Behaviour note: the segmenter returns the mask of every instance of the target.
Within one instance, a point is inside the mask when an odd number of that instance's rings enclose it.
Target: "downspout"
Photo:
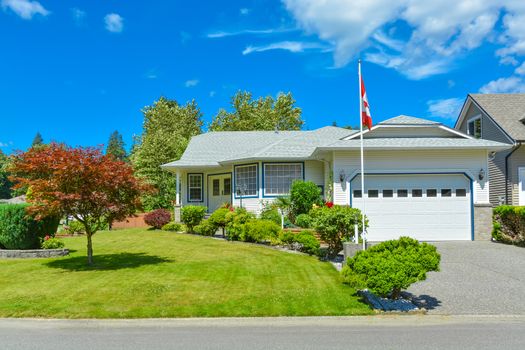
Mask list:
[[[521,147],[522,143],[520,141],[518,144],[514,146],[509,154],[505,156],[505,202],[508,206],[509,204],[509,183],[508,185],[509,177],[509,171],[508,160],[513,153]]]

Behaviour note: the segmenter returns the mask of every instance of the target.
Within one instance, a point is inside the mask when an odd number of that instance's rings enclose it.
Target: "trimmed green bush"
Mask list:
[[[296,217],[296,219],[295,224],[298,226],[302,228],[310,228],[312,225],[313,221],[312,217],[308,214],[301,214]]]
[[[376,294],[385,297],[398,298],[402,290],[407,288],[413,283],[426,279],[426,273],[430,271],[439,271],[440,256],[435,246],[425,243],[420,243],[416,240],[408,237],[401,237],[400,239],[383,242],[364,251],[360,251],[352,258],[348,259],[342,271],[343,278],[345,282],[356,288],[367,288]]]
[[[36,220],[27,213],[28,204],[0,204],[0,247],[7,249],[36,249],[40,247],[40,240],[46,236],[54,237],[60,221],[55,217],[51,217],[40,220]]]
[[[44,239],[41,244],[41,248],[44,249],[59,249],[64,248],[65,245],[64,242],[59,239],[55,238],[47,238],[49,239]]]
[[[211,223],[215,225],[217,228],[221,228],[222,230],[223,235],[225,235],[225,228],[227,223],[226,220],[226,215],[230,212],[230,208],[219,208],[212,213],[209,219]]]
[[[162,227],[162,230],[166,231],[179,232],[183,230],[182,224],[174,222],[169,222]]]
[[[301,214],[307,214],[312,209],[314,205],[322,205],[321,189],[314,183],[310,181],[293,181],[290,192],[291,210],[292,214],[294,218]]]
[[[361,231],[362,223],[362,215],[360,209],[344,206],[335,205],[330,208],[325,206],[312,209],[310,213],[313,219],[313,226],[320,235],[321,240],[328,244],[328,256],[336,256],[343,248],[342,243],[343,240],[350,240],[354,234],[354,226],[356,223]],[[366,221],[364,225],[368,225]]]
[[[499,206],[493,209],[493,226],[492,237],[496,240],[501,242],[523,246],[525,246],[525,207],[521,206],[516,206],[502,205],[504,206]]]
[[[199,225],[195,226],[194,231],[197,234],[205,236],[214,236],[218,228],[218,227],[209,220],[203,220]]]
[[[299,244],[300,246],[299,250],[310,255],[320,255],[320,243],[312,231],[305,230],[298,233],[300,234],[295,235],[295,242]]]
[[[271,221],[280,226],[281,226],[281,222],[282,220],[281,216],[276,208],[268,207],[263,210],[260,215],[260,219],[265,220]]]
[[[226,222],[226,235],[229,240],[241,240],[241,237],[244,235],[245,225],[248,221],[255,220],[255,216],[243,208],[236,208],[235,210],[228,213],[225,218]]]
[[[80,222],[76,220],[74,220],[63,226],[63,229],[66,234],[83,234],[85,233],[85,229],[84,225]]]
[[[204,217],[206,213],[206,207],[189,205],[182,207],[181,213],[181,220],[186,226],[189,233],[194,233],[194,227],[200,224]]]
[[[289,245],[290,245],[295,242],[295,237],[297,234],[291,231],[285,230],[283,230],[279,235],[279,240],[283,243]]]
[[[260,243],[270,241],[277,239],[281,230],[281,227],[273,222],[268,220],[251,220],[245,223],[243,232],[241,235],[240,240],[247,242],[253,242]]]

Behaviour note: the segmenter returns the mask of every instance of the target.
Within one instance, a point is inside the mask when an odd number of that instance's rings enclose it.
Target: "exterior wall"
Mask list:
[[[433,127],[408,127],[404,126],[402,130],[403,130],[403,134],[407,137],[450,137],[452,136],[450,132],[446,130],[432,126]],[[365,138],[396,137],[399,137],[399,131],[400,127],[380,127],[362,136]]]
[[[505,143],[513,143],[507,136],[491,118],[486,115],[473,103],[472,103],[466,113],[466,115],[462,123],[458,127],[459,130],[465,133],[467,133],[468,120],[476,116],[481,115],[482,131],[481,138],[495,141]]]
[[[490,240],[491,238],[492,227],[493,223],[492,218],[492,204],[476,204],[474,207],[474,240]]]
[[[487,154],[485,150],[426,150],[416,151],[404,150],[402,151],[365,151],[365,177],[367,172],[384,173],[406,173],[429,172],[443,173],[450,172],[466,172],[473,180],[473,200],[475,204],[489,204],[489,181],[487,176],[482,180],[478,180],[479,169],[483,169],[488,174]],[[334,203],[344,205],[349,205],[350,196],[349,189],[349,182],[360,170],[360,158],[359,151],[338,151],[333,154],[334,194]],[[341,184],[340,179],[341,170],[345,175],[345,179]]]
[[[225,173],[232,172],[232,167],[221,167],[223,168],[218,168],[206,170],[194,170],[181,172],[181,188],[180,186],[181,192],[180,197],[182,206],[189,205],[208,206],[208,200],[207,196],[208,190],[208,177],[209,175]],[[188,202],[188,193],[187,189],[188,183],[188,173],[196,173],[203,174],[203,200],[200,202]]]
[[[498,152],[493,160],[489,160],[490,193],[490,201],[493,206],[497,206],[505,203],[506,199],[506,194],[507,192],[506,187],[510,190],[511,186],[506,186],[506,164],[505,159],[507,155],[512,151],[508,150],[499,152]]]
[[[519,180],[518,167],[525,167],[525,146],[522,145],[510,156],[508,161],[509,177],[508,175],[509,183],[509,196],[510,194],[509,204],[514,205],[519,205]]]

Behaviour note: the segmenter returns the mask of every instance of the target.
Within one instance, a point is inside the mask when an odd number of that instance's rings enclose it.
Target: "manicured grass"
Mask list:
[[[354,290],[342,284],[339,274],[329,263],[323,263],[312,257],[287,253],[255,245],[217,240],[197,236],[139,229],[128,229],[110,232],[99,232],[94,237],[95,267],[86,267],[85,237],[65,238],[66,247],[74,250],[70,256],[52,259],[0,260],[0,317],[110,318],[193,317],[244,316],[339,315],[371,314],[370,308],[358,301]]]

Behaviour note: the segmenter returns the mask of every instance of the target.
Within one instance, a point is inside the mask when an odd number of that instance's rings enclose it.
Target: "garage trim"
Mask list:
[[[469,181],[470,187],[470,199],[471,233],[471,241],[474,241],[474,202],[473,183],[473,179],[468,173],[464,172],[389,172],[372,171],[368,172],[365,172],[365,176],[370,175],[374,176],[387,175],[462,175],[466,177]],[[352,207],[352,198],[353,194],[352,187],[352,181],[357,177],[361,175],[361,172],[357,171],[353,174],[355,175],[349,179],[349,199],[350,207]]]

